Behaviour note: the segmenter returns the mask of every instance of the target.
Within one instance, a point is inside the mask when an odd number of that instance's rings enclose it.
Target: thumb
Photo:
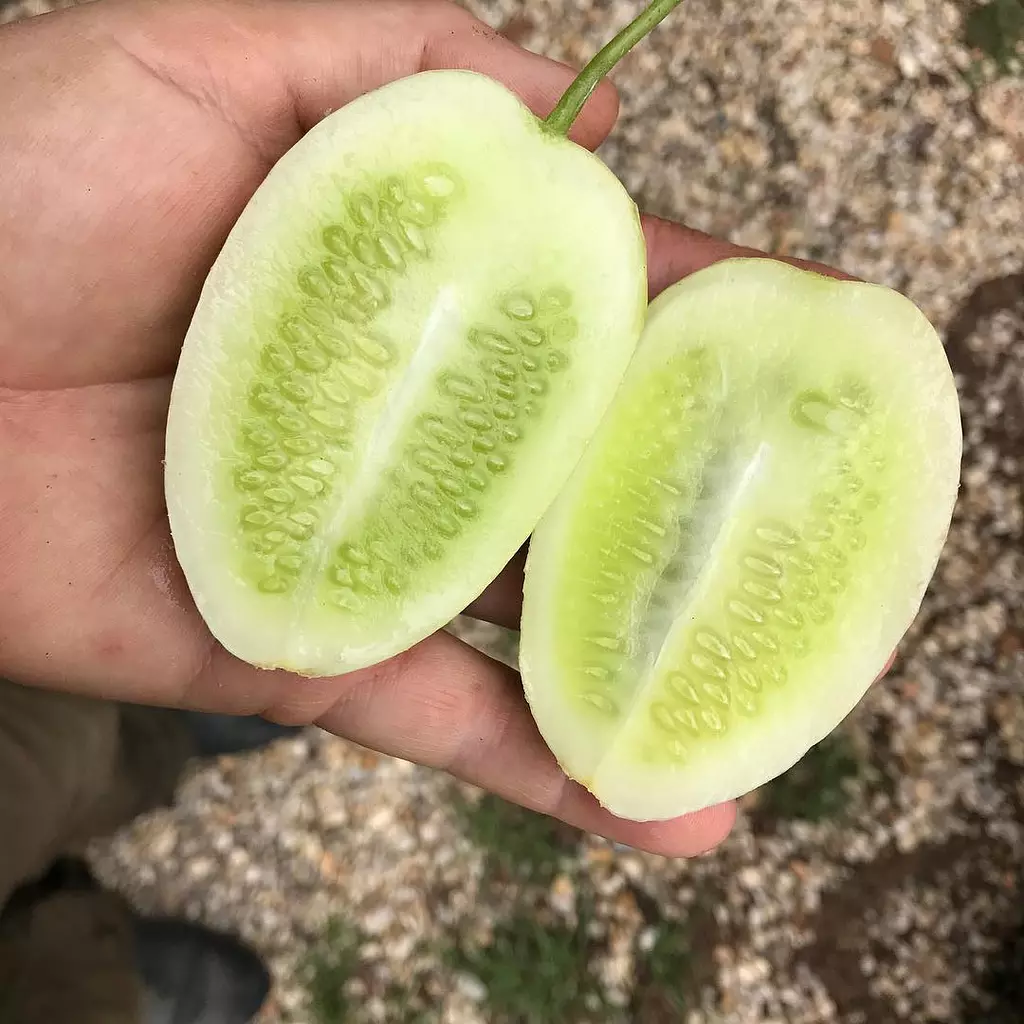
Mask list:
[[[269,158],[276,158],[320,119],[359,96],[391,81],[426,70],[459,69],[483,73],[511,89],[539,117],[547,116],[576,73],[565,65],[522,49],[449,0],[217,0],[200,4],[187,1],[163,6],[130,4],[135,16],[127,19],[118,34],[136,55],[142,51],[145,61],[205,103],[215,103]],[[603,141],[617,118],[618,102],[614,87],[604,81],[587,102],[569,137],[591,150]]]

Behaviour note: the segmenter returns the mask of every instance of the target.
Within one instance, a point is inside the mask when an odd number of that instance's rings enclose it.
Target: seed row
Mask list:
[[[247,395],[248,413],[237,445],[243,456],[233,478],[236,491],[242,499],[240,519],[253,560],[249,567],[255,585],[264,593],[284,594],[292,591],[311,559],[311,543],[330,498],[340,454],[350,447],[359,406],[382,392],[399,357],[395,345],[372,327],[374,319],[391,304],[393,278],[405,271],[411,260],[428,257],[431,232],[444,218],[449,201],[458,189],[458,179],[448,168],[431,167],[402,177],[394,176],[346,196],[340,217],[321,231],[322,249],[294,275],[299,297],[280,318],[259,350],[258,368]]]

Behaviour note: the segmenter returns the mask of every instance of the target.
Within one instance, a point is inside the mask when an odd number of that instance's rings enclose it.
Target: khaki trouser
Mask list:
[[[43,878],[57,857],[79,853],[89,840],[115,830],[138,814],[168,801],[191,750],[184,729],[172,713],[23,688],[0,678],[0,1023],[5,1024],[138,1024],[141,990],[133,963],[131,916],[127,906],[112,893],[62,890],[36,899],[10,899],[17,889]]]

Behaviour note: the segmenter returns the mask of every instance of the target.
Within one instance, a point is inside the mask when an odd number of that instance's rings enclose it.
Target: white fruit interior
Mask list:
[[[681,282],[653,302],[641,342],[615,402],[573,475],[532,536],[527,572],[520,664],[538,728],[565,769],[617,815],[642,820],[672,817],[746,793],[789,768],[847,715],[883,667],[918,610],[947,533],[958,484],[962,440],[957,395],[940,340],[920,312],[899,294],[878,287],[822,278],[771,260],[724,261]],[[866,396],[871,411],[862,417],[832,399],[840,380]],[[700,374],[695,371],[701,352],[711,360]]]
[[[590,152],[541,131],[539,123],[510,92],[483,76],[454,71],[423,73],[366,95],[321,122],[274,167],[235,225],[204,286],[175,377],[167,434],[165,490],[176,551],[200,611],[215,636],[232,652],[253,664],[291,668],[310,675],[346,672],[392,656],[441,626],[485,588],[521,544],[574,465],[614,393],[639,336],[646,301],[645,252],[636,209],[616,179]],[[413,253],[385,280],[390,299],[371,324],[384,366],[365,361],[341,367],[340,383],[366,385],[345,446],[333,445],[328,462],[311,455],[302,465],[323,469],[323,480],[305,468],[291,475],[302,487],[332,490],[295,530],[313,534],[291,558],[295,574],[287,594],[264,594],[252,584],[231,481],[245,470],[237,429],[254,382],[264,373],[259,347],[272,337],[296,292],[296,272],[326,255],[323,229],[344,216],[346,202],[369,182],[386,182],[409,173],[444,197],[444,218],[412,239],[427,255]],[[367,554],[357,547],[387,496],[388,472],[402,473],[410,451],[430,461],[436,453],[416,441],[425,410],[441,409],[428,426],[454,447],[439,454],[458,457],[449,427],[466,411],[451,394],[483,385],[458,375],[462,364],[501,369],[503,364],[468,353],[472,328],[497,322],[503,303],[543,304],[552,288],[572,304],[562,321],[555,312],[545,323],[545,344],[568,322],[575,332],[569,342],[530,378],[517,361],[516,398],[500,401],[501,380],[492,377],[476,406],[484,417],[508,416],[494,426],[512,447],[486,458],[501,469],[484,481],[488,493],[459,500],[466,516],[433,564],[408,581],[393,524],[374,543],[393,559],[387,571],[364,567]],[[485,453],[474,449],[478,469],[434,469],[436,479],[454,489],[479,476]],[[350,570],[376,581],[344,607],[342,584]],[[253,486],[293,501],[258,468],[249,472]],[[547,390],[542,412],[531,421],[528,386]],[[349,232],[350,245],[394,244],[395,235],[357,237]],[[352,538],[358,561],[344,564],[338,552]],[[530,367],[531,350],[524,342],[513,358]],[[505,337],[516,339],[517,324],[505,315]],[[348,415],[324,405],[323,415]],[[411,520],[409,538],[423,535]],[[309,390],[300,373],[294,387]]]

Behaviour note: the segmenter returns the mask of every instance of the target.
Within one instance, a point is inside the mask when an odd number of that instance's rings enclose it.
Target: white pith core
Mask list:
[[[644,665],[612,740],[605,748],[590,773],[596,777],[608,759],[617,753],[620,738],[627,733],[634,717],[647,705],[649,696],[662,677],[666,659],[671,657],[675,639],[692,624],[691,608],[698,606],[717,575],[728,562],[721,556],[732,540],[728,527],[756,482],[764,473],[770,449],[769,442],[761,441],[747,457],[734,454],[748,445],[736,443],[728,460],[727,483],[702,517],[700,534],[687,546],[703,553],[696,572],[666,586],[663,581],[665,572],[683,546],[678,545],[653,586],[651,596],[663,587],[674,593],[668,602],[674,610],[646,650],[642,651],[635,660]],[[643,634],[645,622],[640,622],[637,630]]]
[[[300,628],[310,603],[314,601],[317,588],[329,566],[338,540],[360,517],[383,481],[382,472],[392,461],[397,441],[417,414],[425,407],[425,395],[434,387],[438,370],[453,356],[464,339],[464,320],[455,288],[448,286],[440,290],[401,377],[387,385],[387,400],[369,431],[353,475],[339,493],[325,516],[326,527],[319,536],[317,556],[297,588],[286,640],[288,656],[300,662],[309,654],[310,639]]]

